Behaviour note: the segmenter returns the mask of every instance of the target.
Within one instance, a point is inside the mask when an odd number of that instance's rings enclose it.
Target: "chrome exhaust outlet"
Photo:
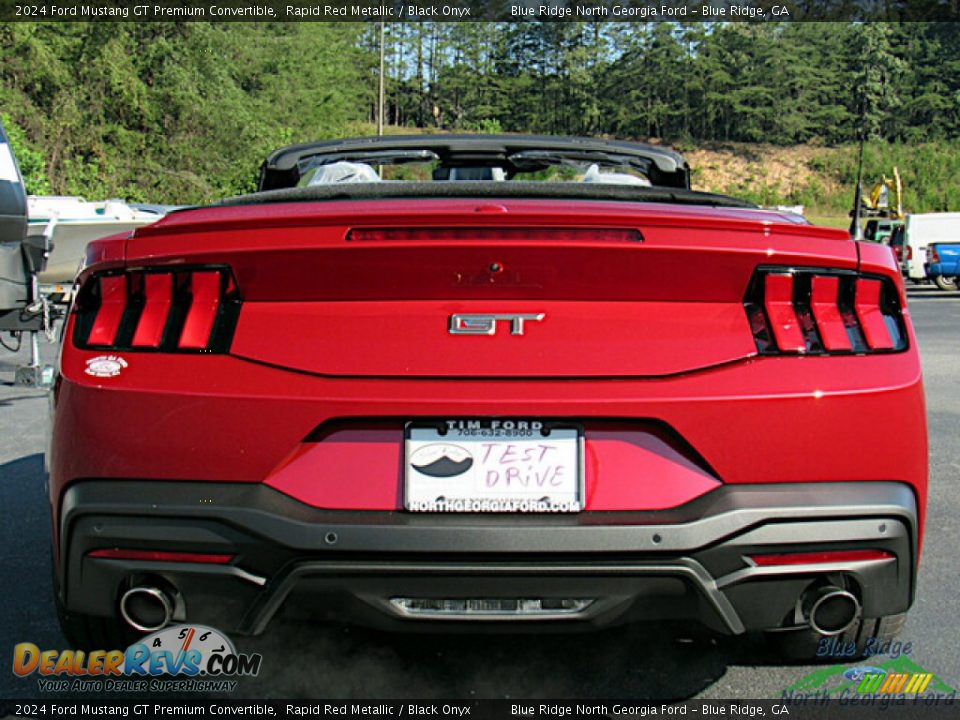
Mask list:
[[[827,636],[833,636],[841,634],[853,625],[860,613],[861,607],[857,597],[850,592],[834,586],[823,586],[807,593],[804,597],[803,606],[809,608],[806,614],[810,627],[817,633]]]
[[[174,609],[174,604],[171,598],[163,591],[155,587],[145,586],[138,586],[126,591],[121,598],[119,605],[120,612],[125,622],[137,631],[148,633],[160,630],[168,624],[172,618]]]

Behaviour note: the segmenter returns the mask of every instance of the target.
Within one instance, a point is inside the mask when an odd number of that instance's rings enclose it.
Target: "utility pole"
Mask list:
[[[862,178],[865,140],[866,131],[865,127],[866,115],[866,101],[865,97],[861,96],[860,136],[857,171],[857,179],[851,225],[849,231],[851,238],[858,241],[863,239],[863,233],[861,225],[862,199]]]
[[[382,137],[384,126],[385,86],[385,80],[384,76],[385,70],[385,22],[381,21],[379,31],[379,77],[378,100],[377,125],[377,135]]]
[[[854,200],[853,217],[850,229],[850,234],[851,238],[858,241],[863,239],[861,223],[862,195],[862,178],[864,147],[864,138],[861,132],[859,148],[859,152],[857,172],[857,180]]]

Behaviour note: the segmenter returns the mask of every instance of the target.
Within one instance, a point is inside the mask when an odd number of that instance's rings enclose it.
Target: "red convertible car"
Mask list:
[[[91,243],[63,338],[49,462],[56,596],[62,628],[76,646],[103,646],[177,622],[205,623],[231,633],[261,633],[279,611],[299,605],[321,620],[343,620],[397,630],[572,629],[660,619],[691,620],[728,635],[764,630],[789,655],[814,655],[826,645],[858,648],[897,633],[914,598],[926,503],[926,424],[920,364],[899,271],[887,249],[728,197],[691,191],[689,166],[672,150],[616,141],[519,136],[406,136],[335,141],[285,148],[266,159],[257,193],[175,213],[152,225]],[[897,419],[897,441],[874,431],[877,418]]]

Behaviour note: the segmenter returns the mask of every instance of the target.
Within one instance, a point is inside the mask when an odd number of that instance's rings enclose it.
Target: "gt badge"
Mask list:
[[[127,361],[121,357],[113,355],[102,355],[87,360],[86,363],[85,373],[95,377],[114,377],[119,375],[122,370],[128,366]]]
[[[495,335],[497,330],[497,321],[510,321],[510,335],[524,335],[524,321],[536,322],[544,319],[545,313],[523,314],[458,314],[450,315],[449,333],[456,335]]]

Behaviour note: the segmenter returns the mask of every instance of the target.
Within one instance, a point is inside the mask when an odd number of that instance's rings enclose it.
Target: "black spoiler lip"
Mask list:
[[[444,182],[401,182],[349,183],[278,189],[259,192],[225,199],[215,203],[210,207],[241,206],[265,204],[349,200],[472,198],[486,201],[500,199],[552,199],[636,202],[747,209],[760,209],[753,203],[723,195],[675,188],[593,183],[565,183],[510,181],[448,181]]]

